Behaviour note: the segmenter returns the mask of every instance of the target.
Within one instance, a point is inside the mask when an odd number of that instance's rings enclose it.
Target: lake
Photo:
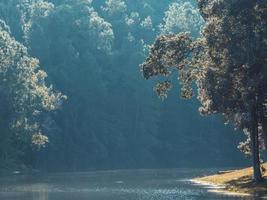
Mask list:
[[[217,200],[224,200],[255,199],[257,198],[240,197],[209,192],[210,188],[193,184],[189,180],[193,177],[213,173],[218,170],[208,169],[203,169],[199,170],[193,169],[173,169],[169,170],[128,170],[106,171],[83,173],[67,173],[31,176],[16,176],[1,178],[0,181],[0,199],[3,200],[184,200],[200,200],[204,199]]]

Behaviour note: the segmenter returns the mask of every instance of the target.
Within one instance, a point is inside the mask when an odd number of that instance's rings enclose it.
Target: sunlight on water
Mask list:
[[[203,171],[181,170],[139,170],[135,171],[118,171],[87,173],[56,174],[47,176],[35,177],[11,178],[1,182],[0,189],[0,199],[3,200],[184,200],[200,200],[205,199],[222,200],[226,199],[231,200],[235,200],[242,199],[242,197],[231,195],[223,195],[220,193],[213,193],[208,190],[219,188],[213,188],[210,186],[203,186],[190,182],[186,177],[196,176],[203,173]]]

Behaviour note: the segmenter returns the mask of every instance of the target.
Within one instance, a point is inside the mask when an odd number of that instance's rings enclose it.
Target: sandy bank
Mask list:
[[[244,168],[246,169],[241,169],[229,171],[221,172],[217,174],[193,179],[191,181],[197,184],[209,186],[211,191],[216,192],[227,193],[232,195],[236,194],[237,195],[242,195],[246,196],[251,195],[263,197],[267,197],[267,173],[266,171],[263,175],[264,179],[261,183],[256,184],[252,179],[252,168]],[[267,163],[263,165],[267,170]]]

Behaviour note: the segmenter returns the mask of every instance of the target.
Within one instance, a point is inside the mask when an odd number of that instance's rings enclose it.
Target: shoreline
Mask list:
[[[225,195],[230,196],[248,197],[254,196],[252,194],[240,192],[236,192],[228,190],[226,185],[210,183],[211,182],[202,181],[194,179],[188,180],[195,185],[200,186],[206,189],[207,189],[208,192],[216,193]],[[266,197],[267,199],[267,196]]]
[[[267,175],[266,171],[263,175],[263,179],[265,179],[260,183],[256,184],[252,179],[252,167],[248,168],[234,170],[223,172],[219,172],[216,174],[201,177],[197,177],[190,180],[193,184],[201,186],[207,188],[209,192],[224,194],[225,195],[250,197],[255,196],[259,197],[263,199],[267,199]],[[264,166],[265,170],[267,167],[267,163],[265,163]]]

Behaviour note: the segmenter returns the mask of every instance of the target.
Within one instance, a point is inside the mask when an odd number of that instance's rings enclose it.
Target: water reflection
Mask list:
[[[29,189],[31,190],[28,192],[32,192],[32,199],[35,200],[35,199],[38,200],[49,200],[48,191],[49,193],[49,188],[48,184],[34,184],[36,185],[32,185]]]

